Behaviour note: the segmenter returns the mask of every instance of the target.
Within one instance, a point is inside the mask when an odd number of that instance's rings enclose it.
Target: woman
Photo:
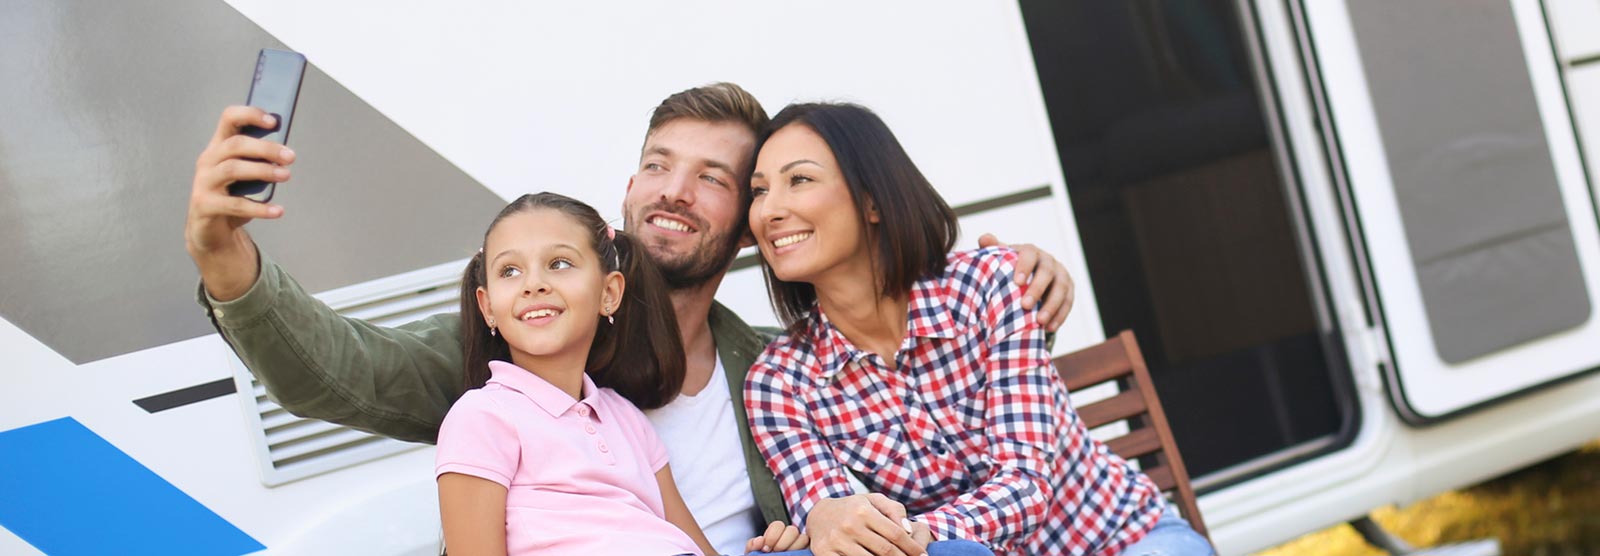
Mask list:
[[[778,477],[796,524],[821,500],[849,496],[852,474],[869,488],[899,502],[937,539],[971,539],[989,544],[997,554],[1141,554],[1158,547],[1170,554],[1211,554],[1211,547],[1168,507],[1150,480],[1088,436],[1052,366],[1043,331],[1013,278],[1016,254],[1006,249],[988,249],[947,255],[957,235],[957,218],[911,161],[884,123],[866,108],[848,104],[802,104],[786,107],[765,129],[752,181],[751,228],[759,246],[774,307],[789,328],[757,361],[746,380],[747,406],[755,440]],[[812,539],[816,553],[830,552],[818,539]]]

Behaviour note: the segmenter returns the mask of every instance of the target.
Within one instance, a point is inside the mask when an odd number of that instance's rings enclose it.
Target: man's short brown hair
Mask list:
[[[668,122],[682,118],[711,122],[731,122],[738,123],[749,129],[753,137],[757,135],[769,120],[767,113],[755,97],[734,83],[717,82],[683,91],[669,96],[656,107],[652,114],[647,132],[647,137]]]

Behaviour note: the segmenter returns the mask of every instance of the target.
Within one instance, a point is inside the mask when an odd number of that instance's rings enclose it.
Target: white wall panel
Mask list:
[[[1573,114],[1588,170],[1590,186],[1596,197],[1600,199],[1600,63],[1594,63],[1569,70],[1566,75],[1569,95]],[[1598,27],[1596,33],[1600,34]]]
[[[1034,79],[1026,42],[1015,7],[1006,4],[821,2],[796,9],[789,5],[707,1],[676,4],[353,2],[234,0],[234,6],[414,134],[506,197],[535,188],[570,190],[595,187],[584,196],[607,208],[617,206],[625,180],[633,169],[649,110],[668,93],[715,80],[735,81],[754,92],[773,114],[789,101],[827,99],[860,101],[882,113],[926,172],[956,204],[1054,181],[1056,164]]]
[[[669,93],[713,81],[736,81],[760,98],[772,115],[794,100],[845,100],[863,103],[881,114],[928,177],[953,206],[1063,181],[1019,10],[1011,3],[823,1],[800,6],[708,0],[670,4],[460,2],[342,2],[229,0],[233,6],[500,196],[510,198],[529,191],[554,190],[586,199],[610,219],[618,216],[625,183],[634,170],[650,110]],[[1007,240],[1076,246],[1077,238],[1070,212],[1061,201],[1056,212],[1041,216],[1062,224],[1040,228],[993,226]],[[743,290],[745,282],[730,278],[722,297],[757,299],[765,290]],[[1057,252],[1089,289],[1080,252],[1063,248]],[[1084,294],[1077,304],[1085,316],[1094,316],[1092,295]],[[1100,337],[1097,322],[1092,331],[1069,343],[1086,343]]]
[[[1600,56],[1600,0],[1545,0],[1545,6],[1555,34],[1557,48],[1563,58],[1570,60],[1596,56]]]

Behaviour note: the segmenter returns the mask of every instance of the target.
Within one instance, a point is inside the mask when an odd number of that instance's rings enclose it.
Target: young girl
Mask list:
[[[660,408],[678,394],[683,381],[685,358],[671,304],[659,272],[627,234],[613,231],[591,207],[562,195],[542,193],[522,196],[502,210],[488,228],[482,248],[463,274],[461,299],[467,392],[452,406],[439,432],[436,470],[446,545],[452,555],[496,554],[647,555],[709,554],[714,552],[675,488],[664,448],[639,408]],[[790,525],[777,551],[804,547],[806,538]]]
[[[1042,328],[1015,281],[1016,253],[1002,248],[948,254],[956,238],[957,217],[912,162],[885,124],[867,108],[846,104],[803,104],[788,106],[770,121],[763,134],[751,185],[754,200],[749,215],[775,308],[790,328],[767,348],[746,377],[746,403],[755,441],[779,479],[796,523],[804,523],[833,499],[850,495],[852,478],[904,505],[921,532],[935,539],[970,539],[984,542],[1000,555],[1212,554],[1211,547],[1166,505],[1154,483],[1092,438],[1070,406],[1066,390],[1053,368]],[[812,549],[828,554],[830,539],[817,538]]]

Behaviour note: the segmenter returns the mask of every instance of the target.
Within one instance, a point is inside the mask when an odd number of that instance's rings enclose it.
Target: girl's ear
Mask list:
[[[475,292],[480,316],[483,318],[486,325],[490,325],[492,318],[488,296],[485,288],[481,286],[476,288]]]
[[[613,271],[604,276],[601,304],[601,316],[614,314],[621,305],[621,301],[626,287],[624,275],[619,271]]]
[[[874,202],[869,199],[867,209],[867,221],[872,224],[879,224],[881,219],[880,214]]]

